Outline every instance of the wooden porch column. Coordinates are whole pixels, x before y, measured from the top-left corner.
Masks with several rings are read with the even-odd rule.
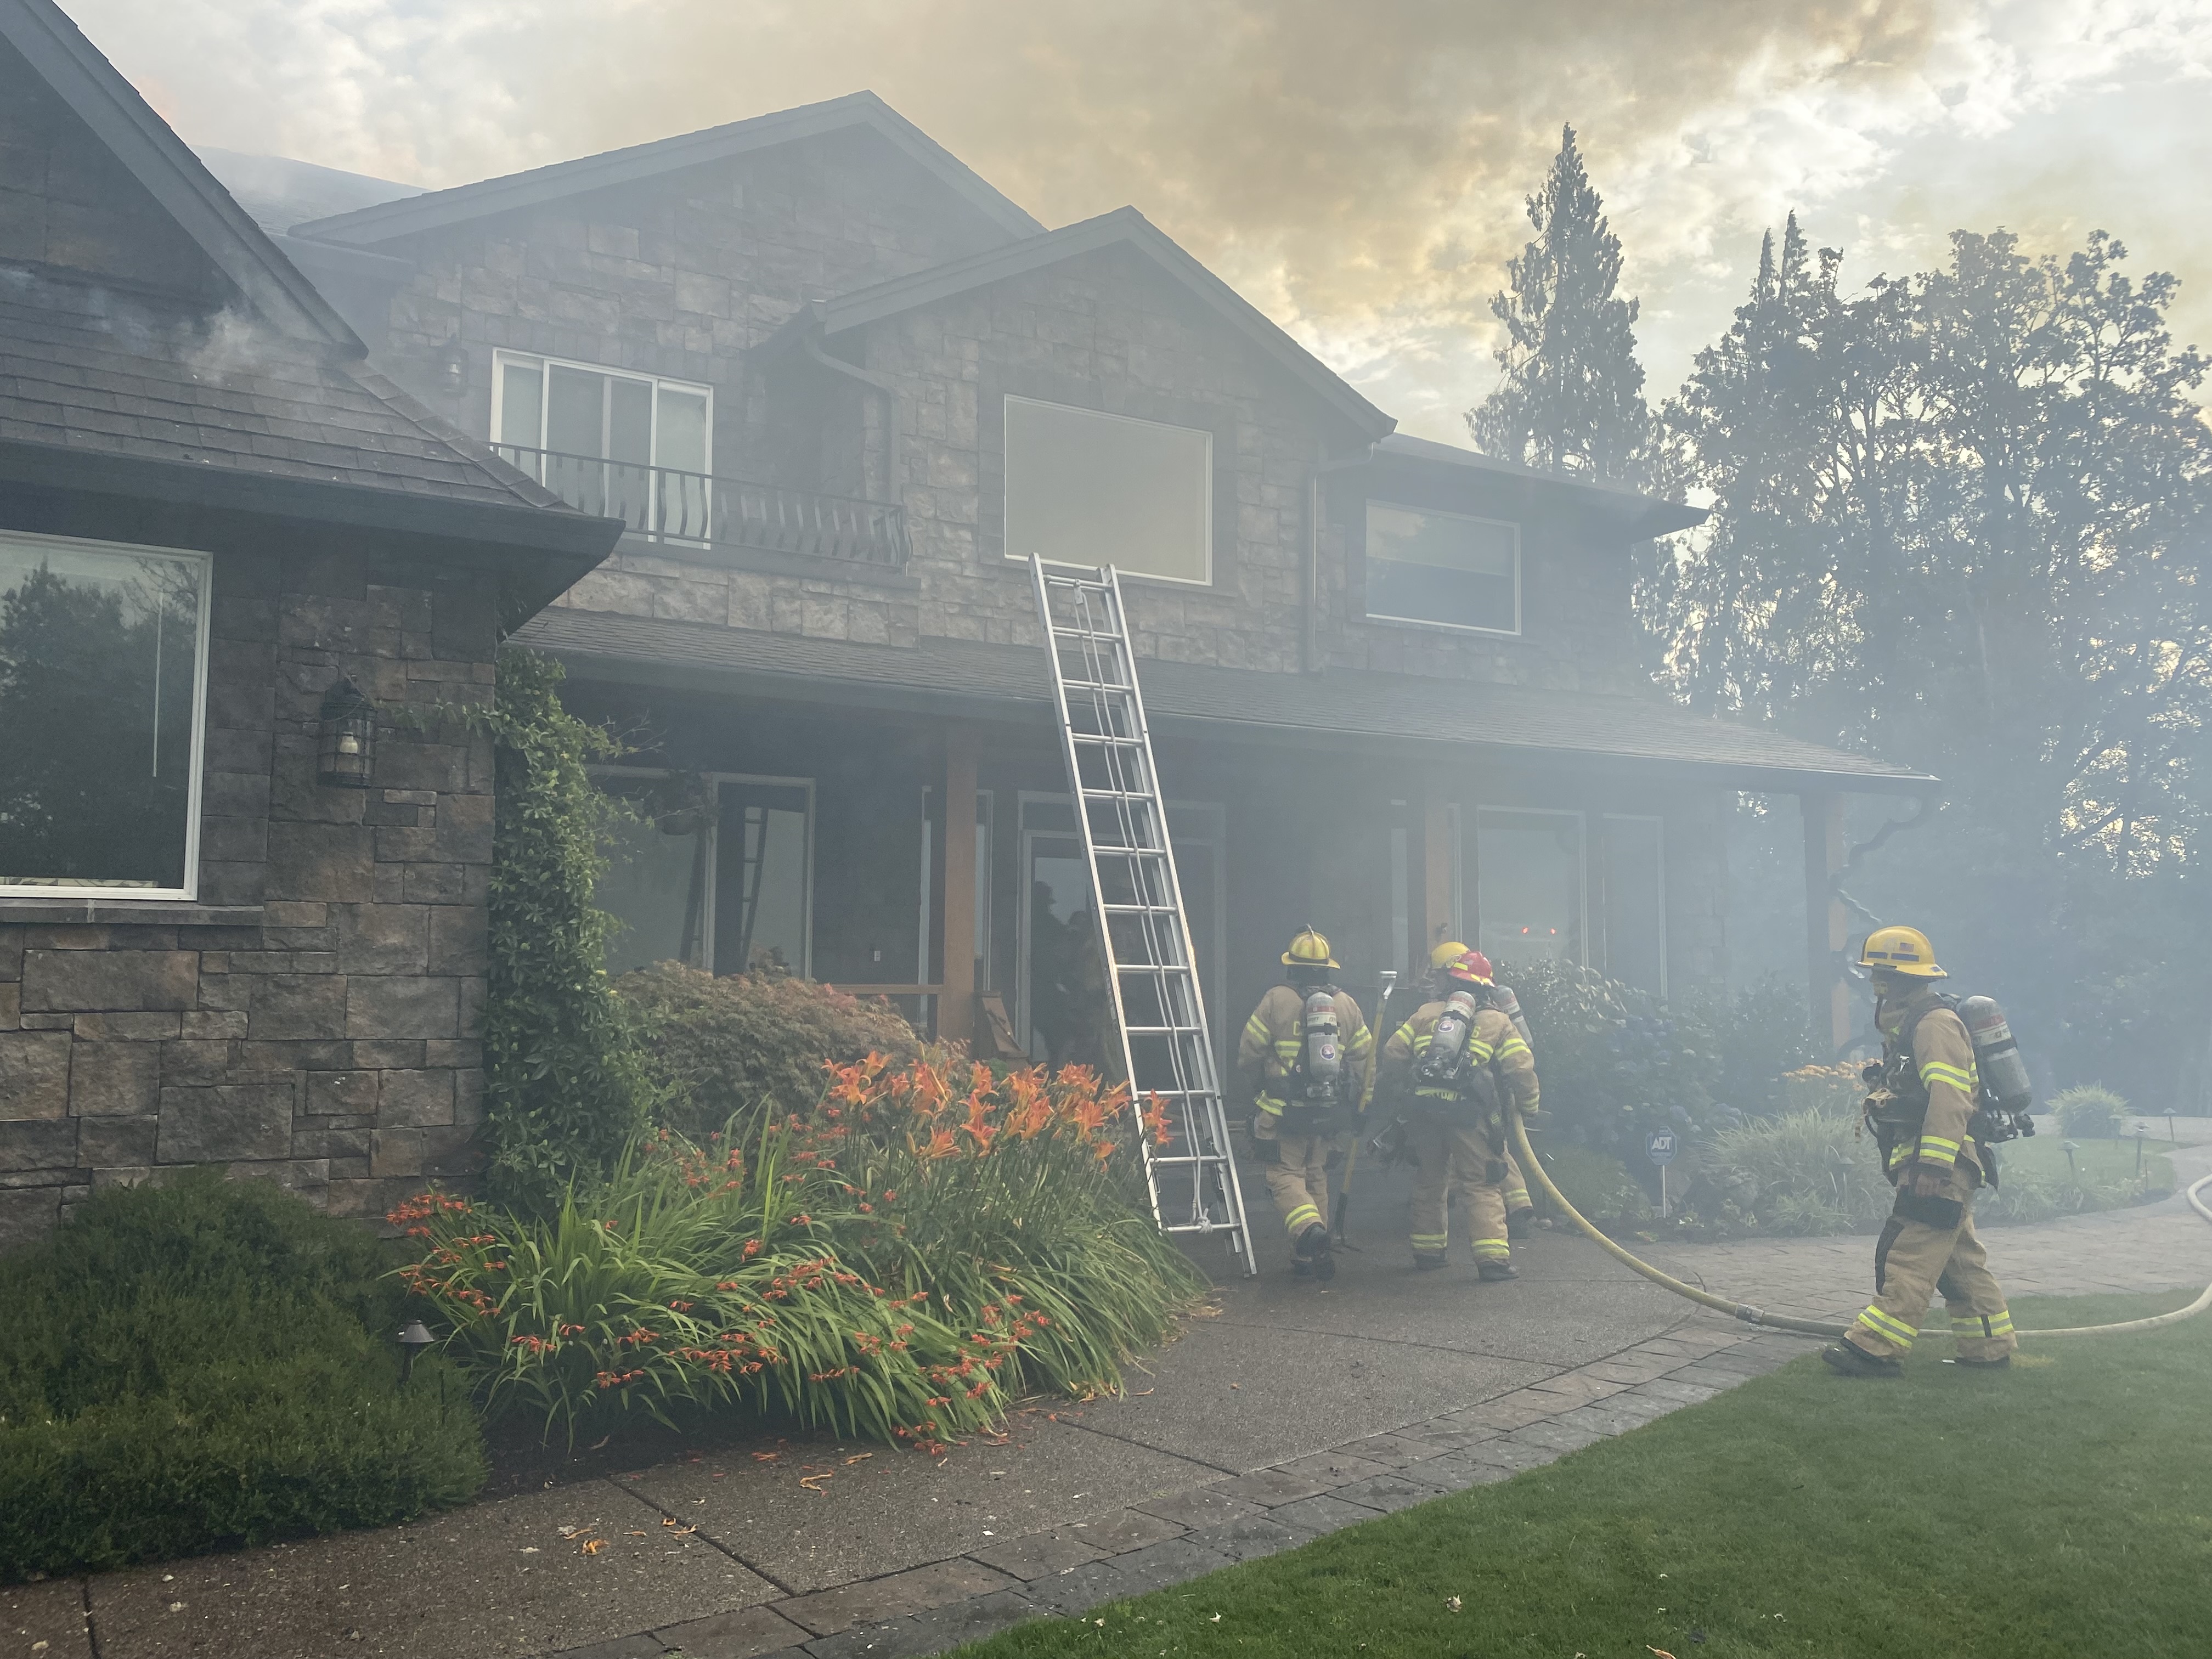
[[[938,1005],[938,1034],[941,1039],[967,1042],[972,1038],[975,1011],[975,921],[977,886],[976,849],[978,736],[973,727],[957,725],[946,728],[940,845],[943,900],[940,915],[943,990]]]
[[[1843,796],[1831,793],[1806,793],[1800,797],[1803,826],[1808,1003],[1814,1031],[1826,1032],[1832,1051],[1840,1049],[1851,1033],[1850,986],[1838,961],[1848,939],[1845,908],[1833,890],[1834,879],[1843,869],[1845,851]]]

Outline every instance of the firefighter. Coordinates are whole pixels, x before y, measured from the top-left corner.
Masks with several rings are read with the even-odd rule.
[[[1828,1364],[1847,1376],[1895,1376],[1936,1291],[1946,1299],[1960,1366],[2005,1369],[2016,1343],[2002,1288],[1988,1270],[1971,1214],[1974,1193],[1993,1170],[1992,1154],[1970,1131],[1983,1091],[1966,1026],[1935,983],[1945,977],[1926,936],[1916,928],[1888,926],[1869,934],[1861,957],[1876,993],[1875,1024],[1885,1042],[1879,1083],[1868,1104],[1868,1118],[1897,1197],[1875,1252],[1875,1297],[1842,1340],[1821,1351]]]
[[[1367,1058],[1374,1040],[1356,1001],[1334,984],[1339,965],[1325,937],[1309,926],[1298,933],[1281,957],[1285,981],[1268,989],[1247,1022],[1240,1042],[1239,1068],[1255,1091],[1252,1138],[1270,1192],[1292,1241],[1294,1273],[1327,1282],[1336,1272],[1328,1231],[1328,1159],[1336,1138],[1352,1127],[1365,1103],[1364,1090]]]
[[[1481,1279],[1499,1280],[1518,1277],[1511,1263],[1504,1191],[1514,1173],[1505,1157],[1502,1083],[1524,1115],[1539,1109],[1539,1085],[1532,1054],[1507,1015],[1488,1000],[1493,984],[1491,964],[1480,952],[1454,943],[1432,952],[1433,995],[1389,1039],[1382,1054],[1385,1085],[1407,1109],[1407,1146],[1418,1160],[1412,1200],[1411,1246],[1417,1272],[1443,1267],[1449,1235],[1448,1195],[1458,1192]]]

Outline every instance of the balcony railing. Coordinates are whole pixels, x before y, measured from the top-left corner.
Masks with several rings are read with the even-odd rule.
[[[892,504],[800,491],[714,475],[495,443],[495,453],[552,493],[584,511],[623,520],[632,532],[651,541],[690,547],[729,545],[903,569],[909,548],[902,510]]]

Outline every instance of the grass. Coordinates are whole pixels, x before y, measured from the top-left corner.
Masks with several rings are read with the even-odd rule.
[[[1811,1356],[1707,1402],[1498,1486],[1474,1489],[1076,1620],[1039,1620],[958,1651],[971,1659],[1309,1655],[1642,1659],[1650,1652],[1712,1659],[1747,1656],[1966,1656],[2187,1655],[2204,1651],[2205,1571],[2212,1543],[2212,1411],[2205,1410],[2212,1317],[2147,1334],[2032,1345],[2010,1374],[1972,1374],[1940,1364],[1948,1342],[1924,1342],[1897,1384],[1838,1379]],[[2097,1323],[2178,1306],[2171,1296],[2050,1299],[2015,1309],[2023,1327]]]

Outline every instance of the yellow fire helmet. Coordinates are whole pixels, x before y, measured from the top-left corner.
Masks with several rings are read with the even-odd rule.
[[[1301,931],[1291,942],[1289,949],[1281,956],[1281,963],[1287,967],[1323,967],[1336,969],[1341,966],[1333,957],[1328,941],[1324,935],[1309,926]]]
[[[1932,980],[1948,976],[1936,963],[1931,944],[1925,933],[1911,927],[1891,926],[1875,929],[1868,936],[1859,961],[1862,967],[1888,971],[1900,975]]]
[[[1461,942],[1453,941],[1439,944],[1430,952],[1429,963],[1431,969],[1440,969],[1467,954],[1470,947]]]

